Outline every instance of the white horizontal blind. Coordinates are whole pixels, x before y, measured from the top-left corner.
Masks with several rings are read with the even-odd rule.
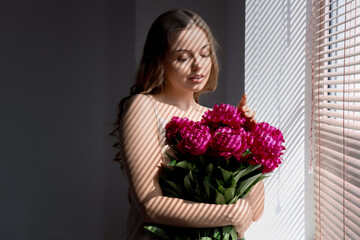
[[[313,138],[315,152],[313,157],[316,161],[315,172],[316,218],[316,239],[360,239],[360,0],[314,0],[313,19],[313,54],[312,58],[313,66]]]

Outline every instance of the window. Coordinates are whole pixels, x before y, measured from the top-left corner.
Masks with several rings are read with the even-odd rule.
[[[314,149],[313,158],[315,162],[315,201],[316,239],[360,239],[360,103],[360,0],[314,0],[313,17],[313,44],[312,48],[313,76],[313,129],[312,136]]]

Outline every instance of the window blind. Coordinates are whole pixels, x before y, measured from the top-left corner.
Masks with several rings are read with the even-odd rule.
[[[315,161],[315,203],[316,239],[360,239],[360,0],[314,0],[312,21],[313,41],[312,47],[313,81],[313,129],[312,135],[314,152],[312,157]]]

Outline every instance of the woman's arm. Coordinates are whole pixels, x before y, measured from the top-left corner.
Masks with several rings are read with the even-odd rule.
[[[252,187],[251,191],[247,197],[246,195],[246,199],[250,202],[249,203],[253,212],[253,216],[252,220],[254,221],[258,221],[258,219],[262,216],[264,209],[265,194],[264,189],[264,185],[263,181],[261,181]]]
[[[243,226],[247,228],[250,225],[253,214],[247,199],[241,199],[234,204],[230,205],[223,205],[198,203],[181,199],[166,197],[162,196],[162,192],[158,182],[158,172],[162,162],[162,156],[161,147],[159,141],[159,134],[158,125],[152,101],[148,96],[139,94],[131,98],[126,105],[120,128],[120,134],[122,153],[125,170],[132,190],[143,220],[149,222],[186,227],[211,227],[228,225]]]

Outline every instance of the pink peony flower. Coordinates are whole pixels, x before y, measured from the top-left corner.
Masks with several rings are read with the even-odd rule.
[[[178,143],[177,148],[180,152],[184,154],[188,153],[194,155],[200,155],[204,154],[207,150],[211,140],[211,135],[209,127],[198,122],[196,122],[192,124],[182,128],[180,131],[181,136],[182,140]]]
[[[194,122],[186,118],[181,118],[174,116],[171,120],[171,121],[167,123],[165,127],[166,135],[167,140],[171,143],[176,143],[176,139],[181,139],[180,130],[183,129],[183,128],[191,125],[195,123]]]
[[[222,104],[218,105],[214,104],[213,110],[208,110],[208,111],[204,113],[202,122],[210,127],[210,128],[215,129],[225,125],[236,130],[239,130],[246,120],[246,118],[243,118],[240,113],[239,109],[235,107],[228,104]]]
[[[212,141],[211,146],[213,151],[217,153],[221,156],[225,157],[225,159],[229,159],[232,156],[239,160],[246,149],[248,149],[247,139],[249,134],[242,128],[235,130],[229,127],[220,127],[213,132],[212,137]]]
[[[263,173],[271,172],[280,165],[282,160],[281,155],[283,154],[282,150],[285,150],[285,147],[281,144],[285,142],[282,134],[280,130],[268,124],[269,123],[261,122],[263,123],[258,123],[251,135],[249,139],[250,150],[253,154],[253,158],[250,164],[258,164],[262,165],[263,169]]]

